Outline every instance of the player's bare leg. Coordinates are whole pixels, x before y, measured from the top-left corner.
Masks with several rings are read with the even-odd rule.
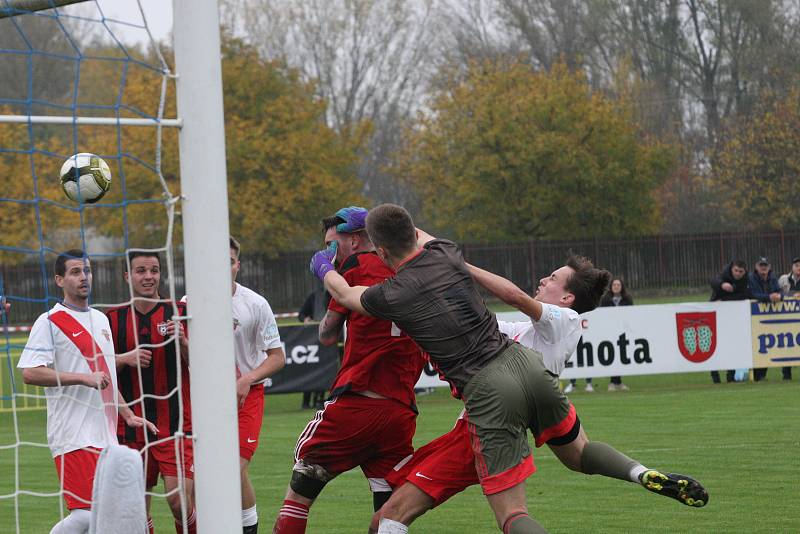
[[[145,503],[147,519],[148,533],[150,534],[154,534],[154,526],[152,518],[150,513],[151,507],[151,497],[150,493],[154,490],[152,486],[146,488],[145,493]]]
[[[181,495],[177,491],[179,479],[174,476],[163,476],[165,493],[169,494],[174,491],[171,495],[168,495],[166,499],[176,523],[176,531],[182,534],[183,530],[182,509]],[[183,487],[185,496],[187,524],[188,532],[191,534],[196,531],[196,518],[194,504],[194,484],[192,479],[184,478]]]
[[[240,457],[240,468],[241,484],[242,506],[243,534],[256,534],[258,526],[256,507],[256,498],[254,488],[249,478],[249,460]]]
[[[405,483],[394,491],[389,499],[373,516],[369,531],[370,534],[374,534],[379,532],[379,528],[380,520],[385,518],[402,524],[408,526],[417,518],[422,515],[433,507],[434,501],[430,496],[414,485],[409,483]]]
[[[488,495],[486,497],[494,513],[498,525],[505,534],[539,534],[548,532],[542,526],[528,515],[525,488],[525,482],[523,481],[499,493]]]
[[[688,476],[669,473],[665,474],[647,468],[637,461],[630,458],[604,443],[589,441],[582,426],[576,439],[566,445],[548,445],[553,452],[565,466],[572,470],[588,474],[598,474],[640,484],[650,491],[673,498],[689,506],[702,508],[708,501],[708,494],[701,484]]]

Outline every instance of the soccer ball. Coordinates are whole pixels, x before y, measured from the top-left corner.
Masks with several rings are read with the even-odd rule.
[[[78,153],[68,158],[61,167],[60,174],[60,184],[67,197],[75,202],[94,203],[101,199],[110,188],[112,176],[108,164],[97,155],[89,153]]]

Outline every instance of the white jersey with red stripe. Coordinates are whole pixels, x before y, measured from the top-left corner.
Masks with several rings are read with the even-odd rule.
[[[282,347],[277,324],[270,306],[265,298],[253,291],[235,282],[235,288],[232,300],[235,355],[237,368],[242,373],[246,373],[258,367],[266,358],[265,350]]]
[[[76,311],[58,303],[50,311],[40,315],[34,324],[17,366],[21,369],[45,366],[59,372],[88,374],[92,372],[88,362],[76,344],[80,336],[92,336],[96,345],[103,353],[95,356],[105,360],[110,377],[115,413],[118,407],[116,403],[117,381],[113,340],[108,320],[104,314],[94,309],[87,311]],[[47,404],[47,438],[53,457],[86,447],[104,448],[118,442],[114,430],[116,420],[109,426],[101,392],[95,388],[81,385],[44,387]],[[50,315],[59,312],[66,312],[79,323],[82,329],[65,332],[50,320]]]

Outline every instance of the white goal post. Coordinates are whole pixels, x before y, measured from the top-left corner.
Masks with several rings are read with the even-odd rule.
[[[238,451],[238,425],[234,378],[235,374],[232,308],[232,285],[229,252],[229,230],[218,4],[216,0],[173,0],[173,25],[177,81],[178,114],[183,123],[179,139],[186,286],[188,298],[192,423],[195,436],[196,492],[198,532],[205,534],[241,531],[241,496]]]

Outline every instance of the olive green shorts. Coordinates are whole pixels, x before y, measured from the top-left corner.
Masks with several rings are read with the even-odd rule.
[[[549,439],[561,437],[571,431],[576,421],[574,408],[559,387],[558,377],[545,368],[541,355],[530,349],[514,343],[474,376],[465,387],[463,393],[478,476],[486,493],[489,486],[497,488],[499,484],[509,488],[509,481],[515,480],[514,471],[521,472],[523,464],[530,463],[531,453],[527,438],[527,428],[531,429],[536,440],[536,446],[540,446]]]

